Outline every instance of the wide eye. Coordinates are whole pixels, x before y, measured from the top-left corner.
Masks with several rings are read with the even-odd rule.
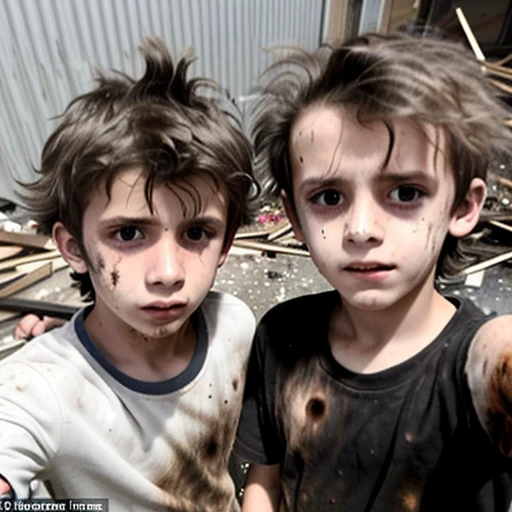
[[[198,226],[191,226],[193,227],[189,227],[186,231],[186,236],[189,240],[194,241],[201,241],[205,235],[205,231],[202,227]]]
[[[123,226],[115,232],[115,238],[121,241],[125,242],[129,242],[140,239],[143,236],[141,232],[138,227],[132,226]]]
[[[325,206],[331,207],[338,206],[343,202],[343,198],[340,192],[334,189],[328,189],[319,193],[314,197],[314,201],[318,204]]]
[[[416,201],[421,198],[424,194],[421,190],[414,186],[408,185],[401,185],[391,190],[390,196],[392,200],[398,203],[410,203]]]

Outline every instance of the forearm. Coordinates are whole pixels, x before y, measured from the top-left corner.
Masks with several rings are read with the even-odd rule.
[[[512,457],[512,316],[503,316],[492,320],[480,328],[471,345],[466,366],[466,372],[473,402],[481,423],[504,455]]]
[[[242,512],[278,512],[280,501],[280,465],[264,466],[265,465],[252,464],[248,472],[245,488],[242,508]]]

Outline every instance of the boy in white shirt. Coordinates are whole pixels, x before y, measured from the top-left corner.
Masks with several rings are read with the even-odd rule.
[[[77,313],[67,325],[39,336],[0,364],[0,474],[4,492],[17,499],[31,498],[41,483],[54,498],[107,498],[110,512],[145,511],[234,511],[239,509],[228,469],[228,459],[240,410],[246,365],[254,328],[254,317],[246,305],[229,294],[210,292],[218,268],[223,264],[237,227],[249,216],[249,196],[253,186],[250,145],[215,99],[198,94],[202,80],[187,80],[188,57],[175,63],[160,40],[147,40],[141,48],[147,65],[144,75],[138,82],[122,74],[100,77],[98,87],[74,100],[44,147],[39,179],[28,188],[28,202],[43,230],[52,234],[57,246],[73,270],[83,296],[93,300],[93,304]]]

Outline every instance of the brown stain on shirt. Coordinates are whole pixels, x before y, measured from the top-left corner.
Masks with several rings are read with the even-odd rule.
[[[403,502],[405,510],[412,512],[418,510],[418,505],[419,501],[418,499],[418,495],[412,492],[407,492],[403,497]]]
[[[192,404],[182,404],[181,408],[193,423],[200,424],[198,437],[188,437],[186,444],[171,437],[167,440],[175,455],[165,470],[155,478],[154,483],[162,490],[162,503],[171,510],[183,512],[239,512],[239,506],[234,494],[234,485],[228,471],[229,459],[241,406],[224,409],[222,415],[206,413]],[[212,399],[219,400],[219,409],[224,401],[223,397],[216,398],[218,394],[212,393]]]
[[[314,396],[309,399],[306,405],[306,415],[309,419],[315,423],[322,421],[326,413],[327,407],[324,396]]]
[[[280,396],[281,402],[278,407],[288,411],[281,416],[288,419],[284,425],[291,450],[297,450],[306,457],[314,452],[318,432],[324,425],[329,415],[330,399],[332,388],[326,383],[324,373],[319,370],[315,359],[299,361],[290,373],[283,379],[283,392]]]

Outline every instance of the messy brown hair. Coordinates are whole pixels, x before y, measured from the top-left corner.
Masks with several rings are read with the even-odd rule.
[[[361,125],[377,121],[385,123],[390,135],[389,159],[394,141],[393,123],[398,119],[407,119],[424,131],[427,124],[439,129],[446,137],[447,158],[453,170],[456,190],[452,208],[456,209],[464,200],[472,179],[476,177],[484,179],[491,162],[497,155],[512,154],[512,134],[505,124],[510,115],[509,107],[499,98],[497,89],[487,79],[480,65],[464,46],[456,43],[401,34],[386,35],[366,34],[339,46],[323,46],[313,53],[298,49],[288,49],[285,55],[268,69],[264,76],[261,99],[255,109],[254,136],[257,175],[268,194],[284,191],[294,204],[289,148],[290,133],[297,120],[308,109],[317,105],[326,105],[350,111]],[[465,261],[465,255],[457,239],[448,234],[441,252],[436,274],[446,276],[458,272]],[[433,143],[439,148],[439,135]]]
[[[187,80],[187,71],[193,59],[188,51],[175,63],[161,40],[151,37],[139,47],[145,61],[145,72],[138,81],[118,72],[99,73],[95,89],[73,100],[67,108],[59,125],[47,140],[43,150],[38,180],[26,186],[25,202],[38,222],[42,232],[49,234],[57,221],[61,221],[76,240],[90,268],[82,237],[82,221],[91,195],[103,185],[109,198],[112,185],[119,172],[134,167],[142,169],[145,180],[145,196],[151,210],[153,188],[158,185],[177,185],[195,201],[200,201],[190,183],[190,178],[197,176],[206,177],[227,197],[228,205],[226,242],[236,228],[251,218],[251,190],[255,190],[252,176],[252,154],[250,144],[235,121],[236,113],[232,103],[213,82],[200,78]],[[95,296],[89,274],[79,275],[73,277],[79,281],[82,295],[90,299]],[[207,94],[199,94],[199,87],[206,87]]]

